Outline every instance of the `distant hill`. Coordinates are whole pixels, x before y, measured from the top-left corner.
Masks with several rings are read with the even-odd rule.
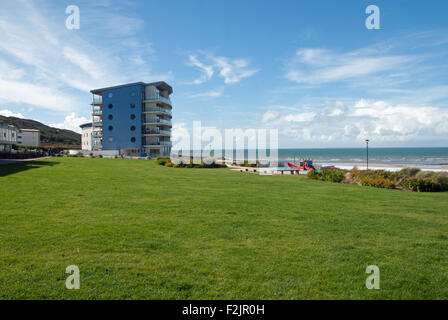
[[[56,144],[73,145],[81,145],[81,135],[77,133],[70,130],[54,128],[46,125],[34,120],[24,119],[13,117],[7,117],[0,115],[0,122],[13,125],[20,129],[35,129],[40,130],[41,142],[46,143]]]

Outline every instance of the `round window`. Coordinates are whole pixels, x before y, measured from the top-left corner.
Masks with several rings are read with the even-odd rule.
[[[130,129],[131,131],[135,131],[136,129],[136,127],[135,126],[131,126]]]
[[[114,97],[113,96],[113,93],[109,93],[108,96],[110,98]]]
[[[109,131],[113,131],[113,126],[109,126],[108,129]]]
[[[131,92],[130,94],[131,96],[135,96],[135,92]]]
[[[109,120],[113,120],[113,116],[111,113],[108,117]]]
[[[135,104],[130,104],[130,106],[133,110],[135,108]]]
[[[112,109],[113,107],[112,103],[111,105],[110,103],[108,106],[109,109]]]
[[[135,137],[132,137],[131,140],[132,143],[135,143],[136,139]]]
[[[131,114],[130,118],[133,120],[136,118],[135,114]]]
[[[113,142],[113,137],[109,137],[108,140],[109,142]]]

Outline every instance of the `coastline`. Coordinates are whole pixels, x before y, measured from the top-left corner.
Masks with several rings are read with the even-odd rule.
[[[441,172],[448,171],[448,165],[417,165],[395,164],[373,163],[369,163],[369,169],[374,170],[398,171],[404,168],[408,168],[412,167],[419,168],[423,171],[432,171]],[[367,170],[366,164],[354,163],[341,163],[321,162],[317,161],[314,163],[324,166],[333,166],[337,168],[343,169],[347,169],[349,170],[356,166],[359,170]]]

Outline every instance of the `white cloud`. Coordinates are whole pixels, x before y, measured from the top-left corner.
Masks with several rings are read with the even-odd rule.
[[[76,100],[72,99],[68,96],[63,94],[56,89],[50,87],[24,82],[6,80],[0,79],[0,101],[4,102],[23,103],[37,106],[46,109],[61,111],[73,109],[76,107]]]
[[[196,67],[200,69],[203,74],[198,78],[193,81],[193,84],[200,84],[205,82],[208,80],[210,80],[214,73],[212,65],[207,65],[203,63],[200,62],[195,55],[189,55],[189,61],[188,65]]]
[[[79,125],[87,123],[92,121],[91,120],[84,117],[79,117],[73,112],[71,113],[65,117],[64,121],[59,123],[55,123],[49,124],[49,126],[61,129],[64,129],[71,130],[76,132],[81,133],[81,129]]]
[[[259,71],[258,70],[249,68],[249,61],[246,59],[232,59],[225,57],[201,53],[205,62],[201,62],[196,55],[189,55],[189,61],[188,65],[199,68],[203,74],[200,78],[198,78],[191,83],[196,84],[201,84],[211,79],[216,71],[219,76],[224,79],[224,84],[231,84],[239,82],[244,79],[252,76]]]
[[[261,124],[266,127],[278,128],[280,133],[298,144],[313,145],[313,143],[336,145],[353,145],[354,142],[369,138],[373,141],[392,144],[413,141],[418,142],[444,140],[448,134],[448,109],[429,105],[409,104],[396,104],[386,101],[377,101],[361,99],[351,104],[345,105],[340,102],[327,104],[324,108],[316,108],[311,111],[307,108],[296,108],[293,113],[290,108],[277,106],[270,109],[261,116]]]
[[[187,97],[191,98],[213,98],[222,96],[224,92],[224,88],[222,87],[215,90],[206,91],[201,93],[192,94]]]
[[[314,85],[333,82],[348,81],[355,81],[364,77],[387,71],[393,72],[395,78],[404,74],[397,71],[405,67],[405,65],[414,59],[405,55],[373,56],[369,50],[360,50],[343,54],[337,54],[327,50],[316,48],[303,48],[296,51],[295,57],[287,63],[287,68],[285,76],[287,79],[297,83],[310,84]]]
[[[36,5],[33,1],[23,0],[16,2],[2,3],[0,14],[0,103],[8,102],[32,105],[38,109],[47,109],[64,114],[68,111],[77,111],[82,107],[87,114],[89,110],[89,90],[100,87],[143,79],[147,81],[164,80],[171,77],[170,73],[156,75],[151,71],[150,64],[154,51],[149,43],[139,38],[144,21],[138,18],[116,13],[122,4],[117,4],[112,7],[92,8],[88,5],[82,6],[81,31],[67,31],[63,20],[52,18],[56,10],[53,6],[42,3]],[[100,29],[102,38],[98,40]],[[108,1],[102,3],[108,5]]]
[[[2,109],[4,110],[0,110],[0,115],[8,117],[25,118],[24,117],[21,113],[14,113],[14,112],[7,109]]]

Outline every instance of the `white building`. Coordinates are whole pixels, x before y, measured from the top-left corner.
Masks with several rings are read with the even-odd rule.
[[[40,147],[40,130],[32,129],[19,129],[17,135],[17,143],[19,146],[34,147]]]
[[[17,129],[15,126],[6,124],[0,123],[0,152],[7,152],[11,151],[13,145],[17,144]]]
[[[92,140],[92,136],[93,128],[92,123],[87,123],[80,126],[82,130],[81,149],[84,150],[90,151],[93,150]]]

